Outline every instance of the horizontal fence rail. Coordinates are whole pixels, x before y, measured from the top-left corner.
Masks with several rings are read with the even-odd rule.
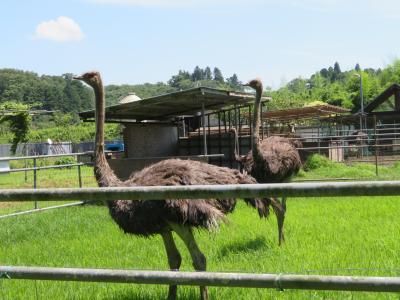
[[[400,181],[361,181],[359,182],[325,182],[303,183],[261,184],[225,185],[203,185],[169,186],[123,187],[99,188],[83,188],[37,189],[20,189],[16,190],[8,189],[4,189],[0,190],[0,202],[21,201],[54,201],[59,200],[68,201],[85,199],[86,201],[95,200],[152,200],[175,199],[233,198],[272,197],[319,197],[342,196],[389,196],[400,195]]]
[[[0,157],[0,161],[23,160],[30,159],[41,159],[59,157],[73,156],[77,156],[88,155],[93,154],[93,151],[87,151],[89,152],[75,153],[58,154],[40,155],[29,156],[15,157]]]
[[[77,166],[91,165],[90,164],[84,163],[74,163],[76,164],[71,164],[55,165],[39,167],[35,167],[23,168],[13,169],[2,171],[0,171],[0,174],[7,173],[21,172],[28,171],[39,170],[54,169],[69,168]]]
[[[86,203],[87,202],[81,201],[77,202],[76,202],[59,205],[46,207],[42,208],[37,208],[30,210],[22,211],[8,214],[4,215],[0,215],[0,219],[3,219],[11,217],[23,215],[28,214],[41,212],[59,208],[63,208],[68,207],[82,205]]]
[[[341,276],[302,275],[280,274],[260,274],[238,273],[202,272],[147,271],[127,270],[95,269],[61,268],[25,267],[16,267],[0,266],[0,274],[2,278],[15,279],[48,280],[78,281],[91,282],[135,283],[140,284],[163,284],[168,285],[172,284],[196,286],[218,286],[252,288],[275,288],[281,290],[288,289],[321,290],[360,291],[379,292],[400,292],[400,277],[363,277]]]

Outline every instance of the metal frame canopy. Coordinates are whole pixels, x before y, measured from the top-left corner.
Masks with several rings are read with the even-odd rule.
[[[223,90],[205,87],[199,87],[186,90],[174,92],[144,99],[138,101],[110,106],[106,108],[106,121],[122,122],[127,121],[134,121],[139,122],[143,120],[165,121],[172,120],[181,116],[195,115],[203,110],[217,110],[227,106],[245,104],[254,100],[255,95],[250,93]],[[94,118],[94,110],[82,112],[78,115],[85,121],[88,121]],[[264,101],[270,98],[265,96]]]
[[[329,117],[335,115],[348,114],[351,110],[327,104],[305,107],[279,110],[264,112],[263,111],[262,118],[271,121],[280,122],[291,121],[299,119],[306,119],[322,117]]]

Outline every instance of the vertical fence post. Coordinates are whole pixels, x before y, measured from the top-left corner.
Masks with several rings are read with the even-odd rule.
[[[374,115],[374,128],[375,144],[375,160],[376,172],[376,176],[378,176],[379,175],[378,170],[378,143],[377,128],[376,119],[376,115]]]
[[[249,132],[250,138],[251,150],[253,147],[253,146],[251,142],[252,126],[252,122],[251,109],[251,105],[249,105],[248,108],[248,112],[249,118],[248,116],[249,125],[248,123],[249,128]],[[253,129],[254,131],[254,128]]]
[[[218,153],[221,154],[222,152],[222,146],[221,141],[222,137],[221,132],[221,111],[218,111]],[[222,159],[223,158],[219,157],[219,166],[222,166]]]
[[[34,171],[33,169],[34,174],[33,187],[35,190],[37,187],[37,162],[36,158],[33,159],[33,163]],[[34,206],[35,209],[38,209],[38,203],[39,202],[35,201]]]
[[[205,110],[205,105],[203,101],[202,103],[202,109],[201,114],[202,124],[203,142],[203,155],[207,155],[208,154],[207,147],[207,141],[206,128]],[[209,127],[209,124],[208,125]]]
[[[78,165],[78,176],[79,188],[82,188],[82,184],[81,169],[81,165]]]
[[[24,151],[25,149],[24,153],[25,151],[25,156],[29,156],[28,155],[27,143],[25,143],[25,147]],[[24,162],[25,168],[26,169],[28,167],[27,164],[27,160],[25,158]],[[25,184],[26,183],[28,178],[27,177],[27,172],[25,169]]]
[[[318,136],[318,154],[321,155],[321,130],[322,124],[320,118],[318,118],[318,134],[317,132]]]
[[[183,133],[182,131],[183,137],[186,137],[186,132],[185,123],[185,119],[186,118],[182,117],[182,123]]]

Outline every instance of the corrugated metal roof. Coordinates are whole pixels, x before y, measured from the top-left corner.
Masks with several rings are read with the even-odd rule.
[[[299,108],[295,108],[282,110],[263,112],[262,118],[271,121],[289,121],[291,120],[302,119],[320,117],[325,117],[329,116],[333,114],[347,114],[351,110],[340,107],[327,104],[322,104],[324,105],[319,105]]]
[[[230,105],[239,104],[243,104],[254,101],[254,94],[216,89],[204,87],[195,88],[161,95],[132,102],[110,106],[106,108],[106,119],[110,121],[113,120],[134,120],[138,121],[145,120],[170,120],[183,115],[193,115],[201,111],[202,104],[203,102],[206,110],[217,110]],[[86,120],[94,118],[94,110],[82,112],[79,114],[82,119]],[[267,100],[267,97],[262,100]]]

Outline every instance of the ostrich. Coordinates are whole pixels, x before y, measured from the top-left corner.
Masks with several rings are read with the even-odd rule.
[[[206,258],[199,248],[193,236],[192,227],[209,229],[217,226],[220,221],[224,221],[226,214],[234,210],[236,203],[236,199],[200,199],[196,201],[167,199],[163,201],[157,200],[148,200],[144,201],[134,200],[107,201],[108,208],[111,216],[121,229],[126,233],[146,237],[157,234],[162,236],[167,255],[169,265],[171,270],[178,270],[181,263],[181,256],[175,244],[172,234],[173,230],[183,241],[190,253],[194,268],[198,271],[206,271]],[[134,174],[127,181],[122,181],[114,174],[105,157],[104,150],[104,133],[105,107],[104,92],[101,78],[99,72],[89,72],[73,78],[83,81],[93,88],[95,95],[95,120],[96,124],[94,173],[99,187],[136,186],[157,186],[208,184],[253,184],[257,181],[249,175],[242,174],[238,171],[195,161],[172,159],[165,160],[154,164]],[[246,203],[258,209],[259,217],[267,217],[269,212],[269,205],[273,206],[274,210],[282,207],[272,199],[245,199]],[[177,285],[169,285],[168,299],[176,299]],[[208,299],[207,286],[200,286],[201,299]]]
[[[359,130],[352,132],[351,136],[348,136],[352,139],[351,144],[349,141],[349,144],[355,146],[354,149],[352,146],[349,150],[349,152],[354,153],[356,157],[357,158],[358,158],[362,157],[363,153],[363,147],[361,146],[366,146],[364,145],[368,144],[368,134],[360,130]]]
[[[258,79],[254,79],[244,86],[249,86],[256,90],[256,94],[254,107],[253,128],[251,136],[252,149],[246,156],[239,156],[238,135],[235,129],[232,130],[235,140],[235,147],[234,152],[235,160],[239,162],[243,167],[244,173],[249,174],[255,178],[258,183],[277,183],[285,181],[298,172],[301,166],[301,161],[299,153],[296,147],[301,147],[301,143],[295,140],[291,140],[284,137],[274,136],[269,137],[260,142],[259,137],[259,131],[261,114],[260,110],[263,87],[262,82]],[[278,222],[283,222],[277,226],[283,229],[279,231],[279,242],[284,241],[283,228],[284,215],[286,208],[286,200],[284,196],[282,202],[283,216],[278,218]]]

